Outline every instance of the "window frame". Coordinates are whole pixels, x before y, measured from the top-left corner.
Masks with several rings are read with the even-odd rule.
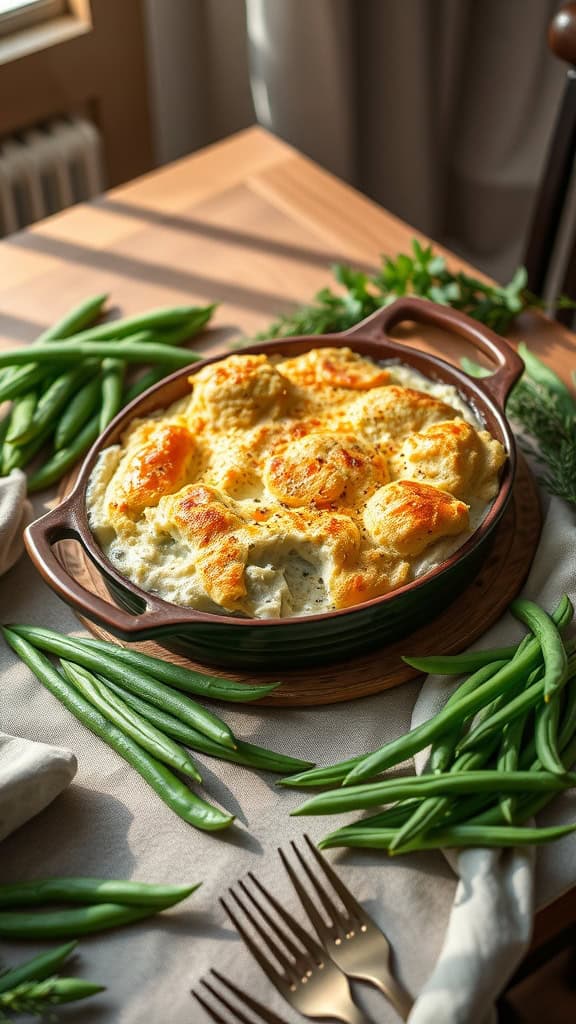
[[[0,38],[5,37],[37,25],[65,16],[71,12],[67,0],[27,0],[21,6],[5,12],[0,12]]]

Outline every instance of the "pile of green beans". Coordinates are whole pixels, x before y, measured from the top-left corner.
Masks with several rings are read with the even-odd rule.
[[[215,306],[188,306],[159,309],[141,315],[94,324],[102,315],[107,295],[98,295],[83,302],[40,336],[32,345],[0,353],[0,403],[11,399],[12,405],[0,423],[0,475],[7,475],[14,468],[27,469],[29,492],[41,490],[57,482],[82,456],[119,411],[142,392],[171,372],[201,358],[199,354],[177,347],[201,331],[210,320]],[[125,382],[126,367],[135,365],[152,365],[151,370],[129,384]],[[38,465],[39,452],[44,459]]]
[[[518,646],[447,657],[406,658],[407,663],[425,672],[455,675],[470,672],[453,693],[441,711],[426,722],[376,751],[324,768],[316,768],[281,781],[283,785],[302,788],[341,785],[312,797],[292,813],[299,815],[336,814],[358,809],[384,808],[375,815],[332,832],[321,841],[321,847],[350,846],[381,848],[393,854],[451,846],[506,846],[548,842],[576,830],[576,824],[557,828],[528,828],[524,824],[558,793],[576,785],[576,775],[568,771],[576,760],[576,644],[561,635],[573,618],[573,607],[565,594],[552,616],[532,602],[520,598],[511,604],[511,612],[531,630]],[[395,766],[430,746],[426,772],[417,777],[376,778],[385,770]]]
[[[71,877],[67,878],[51,878],[28,882],[20,882],[0,886],[0,937],[20,939],[40,939],[67,938],[91,934],[121,926],[152,916],[181,902],[193,893],[201,883],[190,885],[158,885],[129,881]],[[42,910],[28,909],[42,907],[56,905],[57,909]],[[71,908],[66,904],[81,904]],[[3,978],[0,974],[0,992]]]
[[[178,777],[183,774],[195,782],[202,782],[201,774],[188,751],[193,750],[248,767],[281,774],[301,772],[310,768],[312,763],[241,741],[222,719],[191,698],[188,693],[235,702],[252,701],[267,695],[280,684],[246,685],[186,669],[140,653],[112,647],[99,641],[65,636],[47,629],[18,625],[1,628],[4,638],[40,681],[80,722],[120,754],[148,783],[168,806],[185,821],[205,831],[221,830],[232,824],[235,817],[201,798]],[[43,651],[60,657],[60,669],[54,666]]]
[[[72,941],[24,962],[16,967],[4,971],[0,976],[0,1020],[11,1020],[11,1014],[28,1014],[43,1017],[53,1006],[75,1001],[89,997],[105,990],[103,986],[75,978],[61,977],[56,973],[66,962],[77,946],[77,941]]]

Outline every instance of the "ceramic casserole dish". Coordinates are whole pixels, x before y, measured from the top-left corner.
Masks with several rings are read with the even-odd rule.
[[[151,639],[207,664],[254,669],[291,668],[343,660],[401,637],[434,617],[463,591],[477,573],[489,549],[496,528],[511,498],[516,462],[514,438],[504,413],[505,399],[524,368],[521,360],[507,343],[484,326],[451,309],[424,300],[405,297],[343,334],[293,338],[263,343],[242,350],[247,354],[262,353],[293,357],[314,348],[344,346],[377,362],[399,361],[435,381],[454,386],[493,437],[502,444],[508,457],[501,471],[499,490],[480,526],[452,555],[425,575],[385,595],[345,609],[291,618],[259,619],[202,612],[173,604],[141,589],[119,573],[99,547],[89,527],[86,495],[89,479],[101,450],[117,443],[129,424],[184,397],[190,390],[188,378],[220,356],[187,366],[147,391],[123,410],[103,433],[87,455],[73,489],[62,503],[30,526],[24,536],[32,560],[48,584],[73,609],[121,639],[134,642]],[[386,333],[403,321],[428,324],[459,335],[484,352],[497,367],[492,376],[477,381],[444,360],[399,343]],[[59,560],[53,546],[66,538],[79,542],[104,579],[115,604],[83,588]]]

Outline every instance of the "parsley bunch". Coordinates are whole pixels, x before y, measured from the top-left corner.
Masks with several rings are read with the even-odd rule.
[[[464,272],[454,273],[448,269],[444,257],[436,254],[431,246],[423,247],[415,238],[412,242],[412,255],[401,253],[394,258],[383,256],[380,269],[372,275],[338,263],[332,269],[337,284],[341,286],[337,293],[327,286],[317,293],[313,302],[279,318],[256,336],[258,340],[310,334],[332,333],[346,330],[379,308],[387,306],[401,296],[412,295],[429,299],[437,303],[453,307],[482,322],[498,333],[506,333],[516,315],[526,308],[542,307],[542,302],[526,290],[526,270],[520,266],[509,284],[503,287],[486,283]],[[560,300],[560,305],[565,305],[567,300]]]

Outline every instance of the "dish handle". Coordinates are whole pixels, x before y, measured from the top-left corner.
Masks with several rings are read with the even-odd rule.
[[[524,369],[523,361],[506,341],[483,324],[452,308],[435,303],[430,300],[413,297],[400,298],[390,305],[379,310],[344,334],[349,337],[355,336],[377,340],[398,324],[408,321],[439,327],[464,338],[484,353],[497,364],[496,372],[481,379],[481,386],[502,409],[513,386],[521,376]],[[410,347],[401,345],[394,339],[388,339],[400,348],[410,351]]]
[[[92,558],[91,552],[82,535],[82,528],[76,521],[74,494],[69,499],[28,526],[24,534],[26,548],[35,566],[45,580],[62,599],[81,615],[99,624],[123,640],[142,640],[154,637],[190,620],[190,609],[167,606],[153,595],[139,592],[137,596],[142,603],[141,613],[132,614],[87,589],[69,573],[56,556],[53,548],[56,543],[63,540],[74,540],[80,544],[88,557]],[[121,586],[126,582],[111,569],[107,575]]]

